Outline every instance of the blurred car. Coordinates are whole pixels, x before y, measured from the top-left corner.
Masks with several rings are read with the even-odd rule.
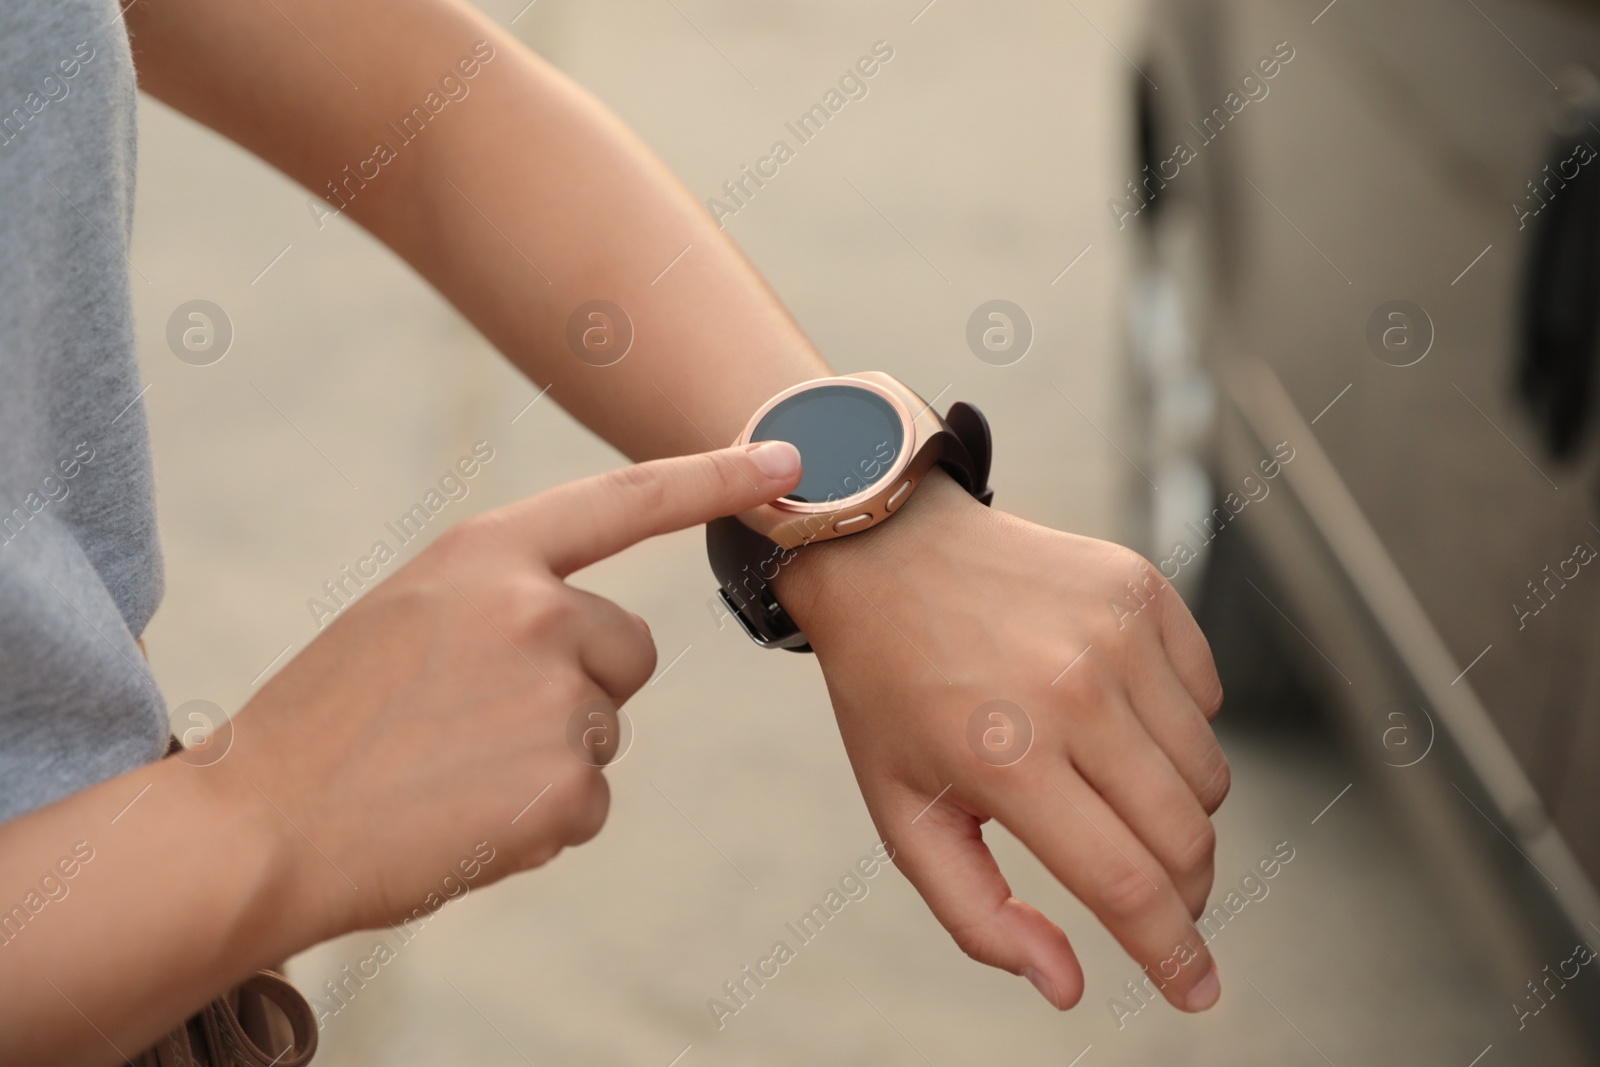
[[[1511,1031],[1542,1003],[1540,985],[1577,942],[1600,945],[1600,593],[1600,439],[1594,382],[1600,284],[1600,4],[1445,0],[1153,0],[1142,50],[1129,55],[1135,119],[1126,185],[1107,200],[1109,217],[1138,247],[1128,329],[1141,448],[1133,502],[1146,555],[1194,599],[1223,665],[1230,706],[1270,716],[1286,684],[1315,695],[1353,749],[1363,754],[1437,877],[1441,902],[1497,963]],[[1557,1002],[1600,1049],[1600,979],[1588,974]]]

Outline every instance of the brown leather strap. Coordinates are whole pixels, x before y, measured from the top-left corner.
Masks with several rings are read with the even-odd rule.
[[[189,1038],[187,1027],[179,1027],[165,1036],[156,1044],[132,1061],[130,1067],[206,1067],[195,1058]]]
[[[945,438],[940,464],[972,495],[986,506],[992,504],[993,490],[988,484],[992,457],[992,435],[986,418],[976,406],[959,400],[952,405],[944,418],[952,436]]]
[[[218,999],[208,1006],[200,1015],[209,1057],[209,1067],[305,1067],[315,1053],[318,1035],[313,1010],[297,990],[280,975],[271,971],[261,971],[242,985],[233,996]],[[293,1031],[289,1041],[281,1043],[269,1032],[271,1015],[265,1010],[269,1004],[282,1014]],[[255,1024],[247,1028],[245,1019]]]
[[[226,996],[218,998],[132,1061],[127,1067],[304,1067],[313,1059],[318,1043],[318,1031],[312,1007],[282,975],[264,969]]]

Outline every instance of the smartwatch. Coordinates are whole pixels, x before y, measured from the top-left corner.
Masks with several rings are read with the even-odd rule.
[[[788,495],[740,514],[715,520],[707,526],[707,551],[722,603],[759,647],[811,652],[806,636],[778,602],[770,583],[805,545],[862,532],[892,518],[934,466],[942,467],[970,494],[987,506],[993,499],[988,483],[992,441],[986,419],[975,406],[957,401],[942,418],[909,387],[886,373],[871,371],[804,382],[778,393],[755,412],[734,445],[780,439],[795,445],[802,459],[802,480]]]

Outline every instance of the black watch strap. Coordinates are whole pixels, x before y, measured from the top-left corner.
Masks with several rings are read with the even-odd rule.
[[[715,520],[706,527],[708,559],[719,584],[718,594],[727,611],[737,619],[750,638],[763,648],[780,648],[797,652],[811,652],[808,640],[777,599],[769,583],[799,549],[786,550],[731,516]],[[972,496],[986,506],[992,503],[993,491],[988,484],[992,452],[991,436],[987,421],[977,406],[957,401],[942,419],[946,432],[941,441],[940,466]]]

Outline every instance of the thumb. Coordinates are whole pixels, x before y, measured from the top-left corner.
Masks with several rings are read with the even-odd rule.
[[[789,492],[800,482],[800,455],[793,445],[779,441],[769,441],[704,453],[645,462],[553,488],[527,501],[519,534],[526,536],[556,576],[563,577],[647,538],[704,523],[767,503]]]

